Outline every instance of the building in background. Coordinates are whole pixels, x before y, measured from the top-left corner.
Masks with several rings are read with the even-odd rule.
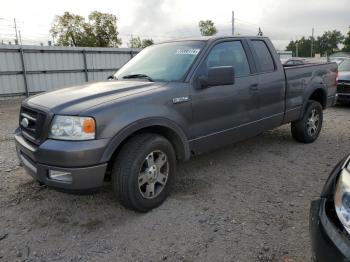
[[[292,52],[293,51],[288,51],[276,50],[281,60],[286,60],[293,57]]]

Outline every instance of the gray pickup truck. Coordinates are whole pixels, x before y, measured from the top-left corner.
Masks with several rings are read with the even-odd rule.
[[[124,206],[138,211],[145,212],[161,204],[168,195],[174,182],[177,160],[186,160],[193,156],[251,137],[284,124],[291,123],[291,134],[298,142],[311,143],[319,136],[322,124],[323,109],[335,103],[337,67],[336,63],[312,64],[283,68],[276,51],[267,37],[241,37],[218,37],[173,41],[153,45],[143,50],[121,68],[108,81],[89,83],[33,96],[23,102],[20,112],[19,127],[15,133],[15,142],[19,158],[28,173],[37,180],[49,186],[67,190],[82,190],[98,188],[106,181],[111,181],[114,192]]]

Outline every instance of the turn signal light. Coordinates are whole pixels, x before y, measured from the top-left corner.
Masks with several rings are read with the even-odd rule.
[[[86,118],[83,123],[83,131],[86,133],[95,133],[96,127],[95,120],[92,118]]]

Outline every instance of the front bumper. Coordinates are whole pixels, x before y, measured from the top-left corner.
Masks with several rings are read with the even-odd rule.
[[[107,163],[98,163],[108,142],[104,140],[82,141],[67,141],[47,140],[39,146],[37,146],[27,141],[21,134],[20,130],[16,130],[15,137],[16,148],[19,160],[23,165],[27,173],[37,180],[49,186],[62,189],[71,190],[80,190],[93,189],[102,186],[107,167]]]
[[[350,93],[337,93],[337,102],[350,102]]]
[[[311,203],[310,214],[310,232],[312,247],[312,255],[313,261],[321,262],[325,262],[350,261],[350,240],[347,235],[342,232],[338,228],[329,218],[326,212],[326,198],[321,198],[316,200]]]

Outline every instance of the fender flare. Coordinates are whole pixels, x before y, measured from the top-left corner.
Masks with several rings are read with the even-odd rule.
[[[113,156],[114,153],[122,143],[126,139],[131,135],[140,130],[145,128],[152,127],[162,127],[172,131],[178,138],[181,143],[182,151],[182,157],[185,161],[190,158],[190,149],[188,140],[186,135],[183,131],[177,124],[170,120],[165,118],[160,118],[154,117],[156,118],[148,118],[140,120],[133,122],[125,127],[116,134],[111,140],[108,144],[107,148],[105,149],[100,162],[109,162]]]
[[[318,90],[320,90],[322,92],[322,96],[326,97],[325,98],[326,101],[327,99],[327,93],[324,87],[325,86],[317,86],[315,87],[305,94],[305,99],[303,103],[301,112],[300,113],[300,118],[302,118],[304,114],[307,107],[308,102],[309,102],[312,95]],[[321,102],[321,104],[324,109],[325,107]],[[324,102],[326,102],[325,100]]]

